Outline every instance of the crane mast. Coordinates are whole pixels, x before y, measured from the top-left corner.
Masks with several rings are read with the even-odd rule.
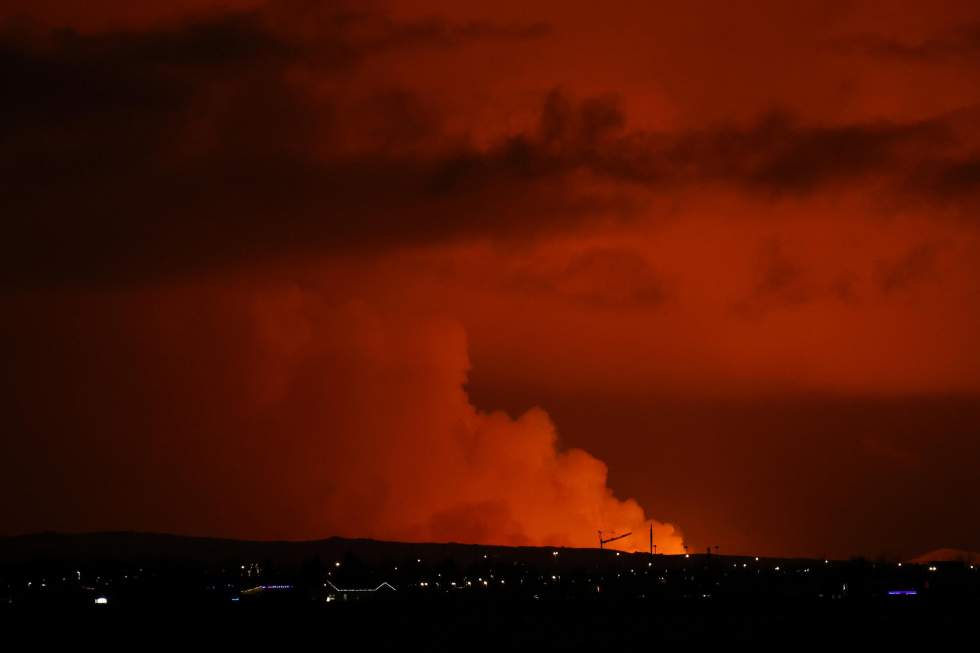
[[[608,538],[603,538],[602,531],[598,531],[600,547],[600,551],[604,549],[604,545],[611,542],[625,538],[632,535],[632,532],[628,532],[624,534],[619,535]]]

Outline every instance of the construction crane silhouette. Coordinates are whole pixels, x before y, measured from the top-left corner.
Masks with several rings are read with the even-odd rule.
[[[602,535],[602,531],[601,530],[597,531],[599,536],[600,550],[603,550],[605,544],[611,542],[625,538],[632,535],[632,532],[628,532],[624,534],[604,539]]]

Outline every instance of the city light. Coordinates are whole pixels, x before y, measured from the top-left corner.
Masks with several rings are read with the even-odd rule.
[[[266,578],[264,570],[254,582],[245,580],[258,565],[248,562],[242,575],[236,565],[217,567],[207,573],[212,574],[198,589],[188,588],[183,597],[202,590],[222,601],[254,605],[267,601],[315,599],[332,601],[369,600],[373,592],[390,593],[392,599],[426,600],[451,593],[459,598],[496,597],[579,597],[602,584],[601,593],[617,599],[632,597],[647,600],[655,597],[712,599],[732,596],[738,592],[811,595],[822,600],[856,597],[923,596],[927,586],[929,601],[953,591],[956,586],[976,587],[978,562],[968,560],[960,565],[937,562],[905,565],[899,562],[868,564],[867,572],[877,578],[873,584],[841,584],[852,564],[846,561],[836,562],[833,569],[805,559],[788,560],[784,574],[782,558],[700,556],[696,553],[662,557],[653,575],[653,557],[616,551],[617,556],[628,554],[629,566],[598,551],[596,557],[562,557],[568,550],[544,549],[531,556],[520,549],[513,558],[505,551],[494,552],[495,563],[464,568],[445,565],[437,555],[390,580],[398,580],[401,593],[383,579],[393,568],[392,561],[357,562],[355,586],[339,587],[334,583],[342,575],[336,567],[348,568],[347,558],[326,567],[312,586],[297,573],[270,561],[276,575]],[[135,574],[133,569],[100,575],[93,570],[80,574],[74,570],[64,575],[36,574],[17,583],[20,593],[60,593],[62,583],[77,584],[89,606],[113,604],[116,610],[129,604],[133,592],[155,592],[156,572]],[[464,564],[479,561],[484,554],[477,553]],[[759,560],[750,575],[748,561]],[[816,583],[801,583],[792,581],[814,578]],[[125,583],[125,591],[117,591],[115,583]],[[80,582],[91,574],[90,586]],[[643,570],[641,559],[647,558],[647,571]],[[145,588],[137,588],[139,582],[149,583]]]

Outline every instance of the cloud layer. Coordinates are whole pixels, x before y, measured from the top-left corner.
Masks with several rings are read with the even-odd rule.
[[[764,199],[854,189],[886,196],[889,207],[926,202],[972,213],[976,206],[978,109],[913,121],[878,120],[826,125],[803,123],[790,112],[771,111],[744,123],[714,124],[672,131],[630,130],[622,100],[607,95],[576,100],[563,91],[542,89],[536,122],[478,145],[469,133],[452,132],[436,100],[395,81],[381,85],[364,71],[370,62],[434,49],[442,53],[472,45],[492,48],[549,37],[543,23],[453,22],[432,18],[405,21],[308,3],[273,3],[263,8],[130,30],[89,34],[11,25],[3,32],[0,62],[11,95],[2,135],[3,212],[10,217],[0,273],[5,284],[138,280],[224,266],[248,265],[353,248],[385,248],[468,239],[523,237],[574,230],[602,215],[635,216],[658,197],[717,186]]]

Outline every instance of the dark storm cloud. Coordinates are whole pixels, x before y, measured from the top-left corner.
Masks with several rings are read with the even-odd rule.
[[[808,278],[803,266],[797,259],[786,252],[784,247],[777,239],[764,242],[756,256],[752,287],[747,296],[734,304],[732,308],[737,315],[748,318],[759,318],[774,309],[797,306],[811,301],[819,295],[818,290]]]
[[[432,160],[419,160],[405,149],[434,137],[431,117],[414,94],[397,89],[375,92],[357,108],[356,116],[337,117],[336,97],[320,98],[289,76],[300,69],[327,81],[347,74],[366,58],[385,51],[431,46],[454,47],[470,42],[536,38],[546,32],[545,26],[499,26],[488,23],[451,24],[437,19],[400,23],[368,14],[314,14],[316,38],[307,38],[297,27],[298,17],[246,13],[171,28],[84,36],[68,32],[40,32],[8,27],[0,44],[0,72],[10,91],[0,135],[5,147],[0,159],[3,189],[2,208],[9,221],[1,278],[8,283],[167,273],[310,245],[370,238],[401,238],[399,224],[384,223],[396,208],[405,211],[403,223],[427,233],[412,204],[431,192]],[[354,130],[371,134],[361,153],[339,155],[337,142]],[[445,223],[445,213],[432,219]]]
[[[817,270],[808,267],[795,253],[791,252],[778,240],[771,239],[763,242],[754,259],[752,283],[745,296],[732,305],[733,313],[741,317],[752,319],[761,318],[775,310],[797,307],[817,301],[851,302],[868,297],[867,290],[863,293],[858,290],[860,279],[845,271],[821,277]],[[894,296],[940,280],[940,261],[944,249],[938,242],[925,242],[916,245],[894,256],[883,258],[874,263],[871,275],[871,291],[884,296]]]
[[[925,39],[916,41],[899,39],[894,37],[870,34],[862,34],[835,41],[832,45],[833,49],[846,54],[854,53],[886,58],[907,62],[928,63],[947,63],[953,61],[968,63],[980,63],[980,24],[972,24]]]
[[[570,108],[555,108],[566,100],[550,97],[543,112],[541,150],[566,166],[584,166],[609,177],[659,188],[691,184],[717,183],[734,186],[748,193],[775,196],[805,194],[854,183],[887,180],[904,186],[909,177],[928,171],[915,185],[918,195],[964,195],[976,192],[972,159],[957,159],[949,153],[958,140],[944,118],[910,123],[883,122],[824,126],[802,124],[789,113],[775,111],[748,125],[722,125],[676,133],[640,133],[623,130],[627,119],[614,99],[592,99],[581,104],[573,121]]]
[[[356,40],[360,52],[377,52],[390,49],[418,46],[431,47],[457,47],[473,41],[519,41],[547,36],[552,31],[548,23],[538,22],[527,24],[499,24],[486,21],[471,21],[459,24],[455,24],[438,17],[429,17],[410,22],[400,22],[370,14],[358,13],[341,15],[337,22],[348,27],[361,28],[364,34],[364,38]]]
[[[0,270],[0,282],[7,286],[97,279],[121,281],[346,248],[422,243],[461,237],[497,237],[570,227],[596,211],[630,209],[629,188],[668,192],[698,184],[726,184],[762,196],[810,193],[835,185],[885,180],[904,186],[910,171],[925,171],[912,187],[918,197],[974,195],[977,176],[973,159],[951,159],[947,152],[953,138],[943,121],[808,127],[778,112],[749,125],[728,125],[672,134],[630,131],[621,104],[612,96],[575,101],[557,90],[545,97],[539,127],[484,149],[446,138],[435,102],[408,89],[378,89],[352,108],[349,95],[328,85],[347,83],[364,59],[392,51],[538,38],[548,32],[544,25],[453,24],[434,18],[404,23],[367,13],[313,11],[300,4],[289,11],[260,11],[147,30],[90,35],[8,28],[0,41],[0,72],[8,87],[0,138],[1,209],[7,220]],[[600,192],[573,179],[582,173],[624,186],[623,193]]]
[[[977,151],[943,160],[925,160],[910,172],[903,194],[910,194],[914,197],[931,199],[941,204],[955,204],[967,199],[976,200],[980,193],[980,151]]]
[[[913,248],[896,258],[879,262],[877,266],[877,279],[880,290],[886,294],[897,292],[918,284],[937,279],[938,275],[937,269],[940,247],[935,243],[924,243]]]
[[[669,284],[640,252],[622,247],[593,247],[558,262],[543,263],[539,260],[532,260],[521,266],[507,277],[505,285],[508,290],[541,298],[554,297],[598,310],[641,309],[657,309],[670,299]]]

